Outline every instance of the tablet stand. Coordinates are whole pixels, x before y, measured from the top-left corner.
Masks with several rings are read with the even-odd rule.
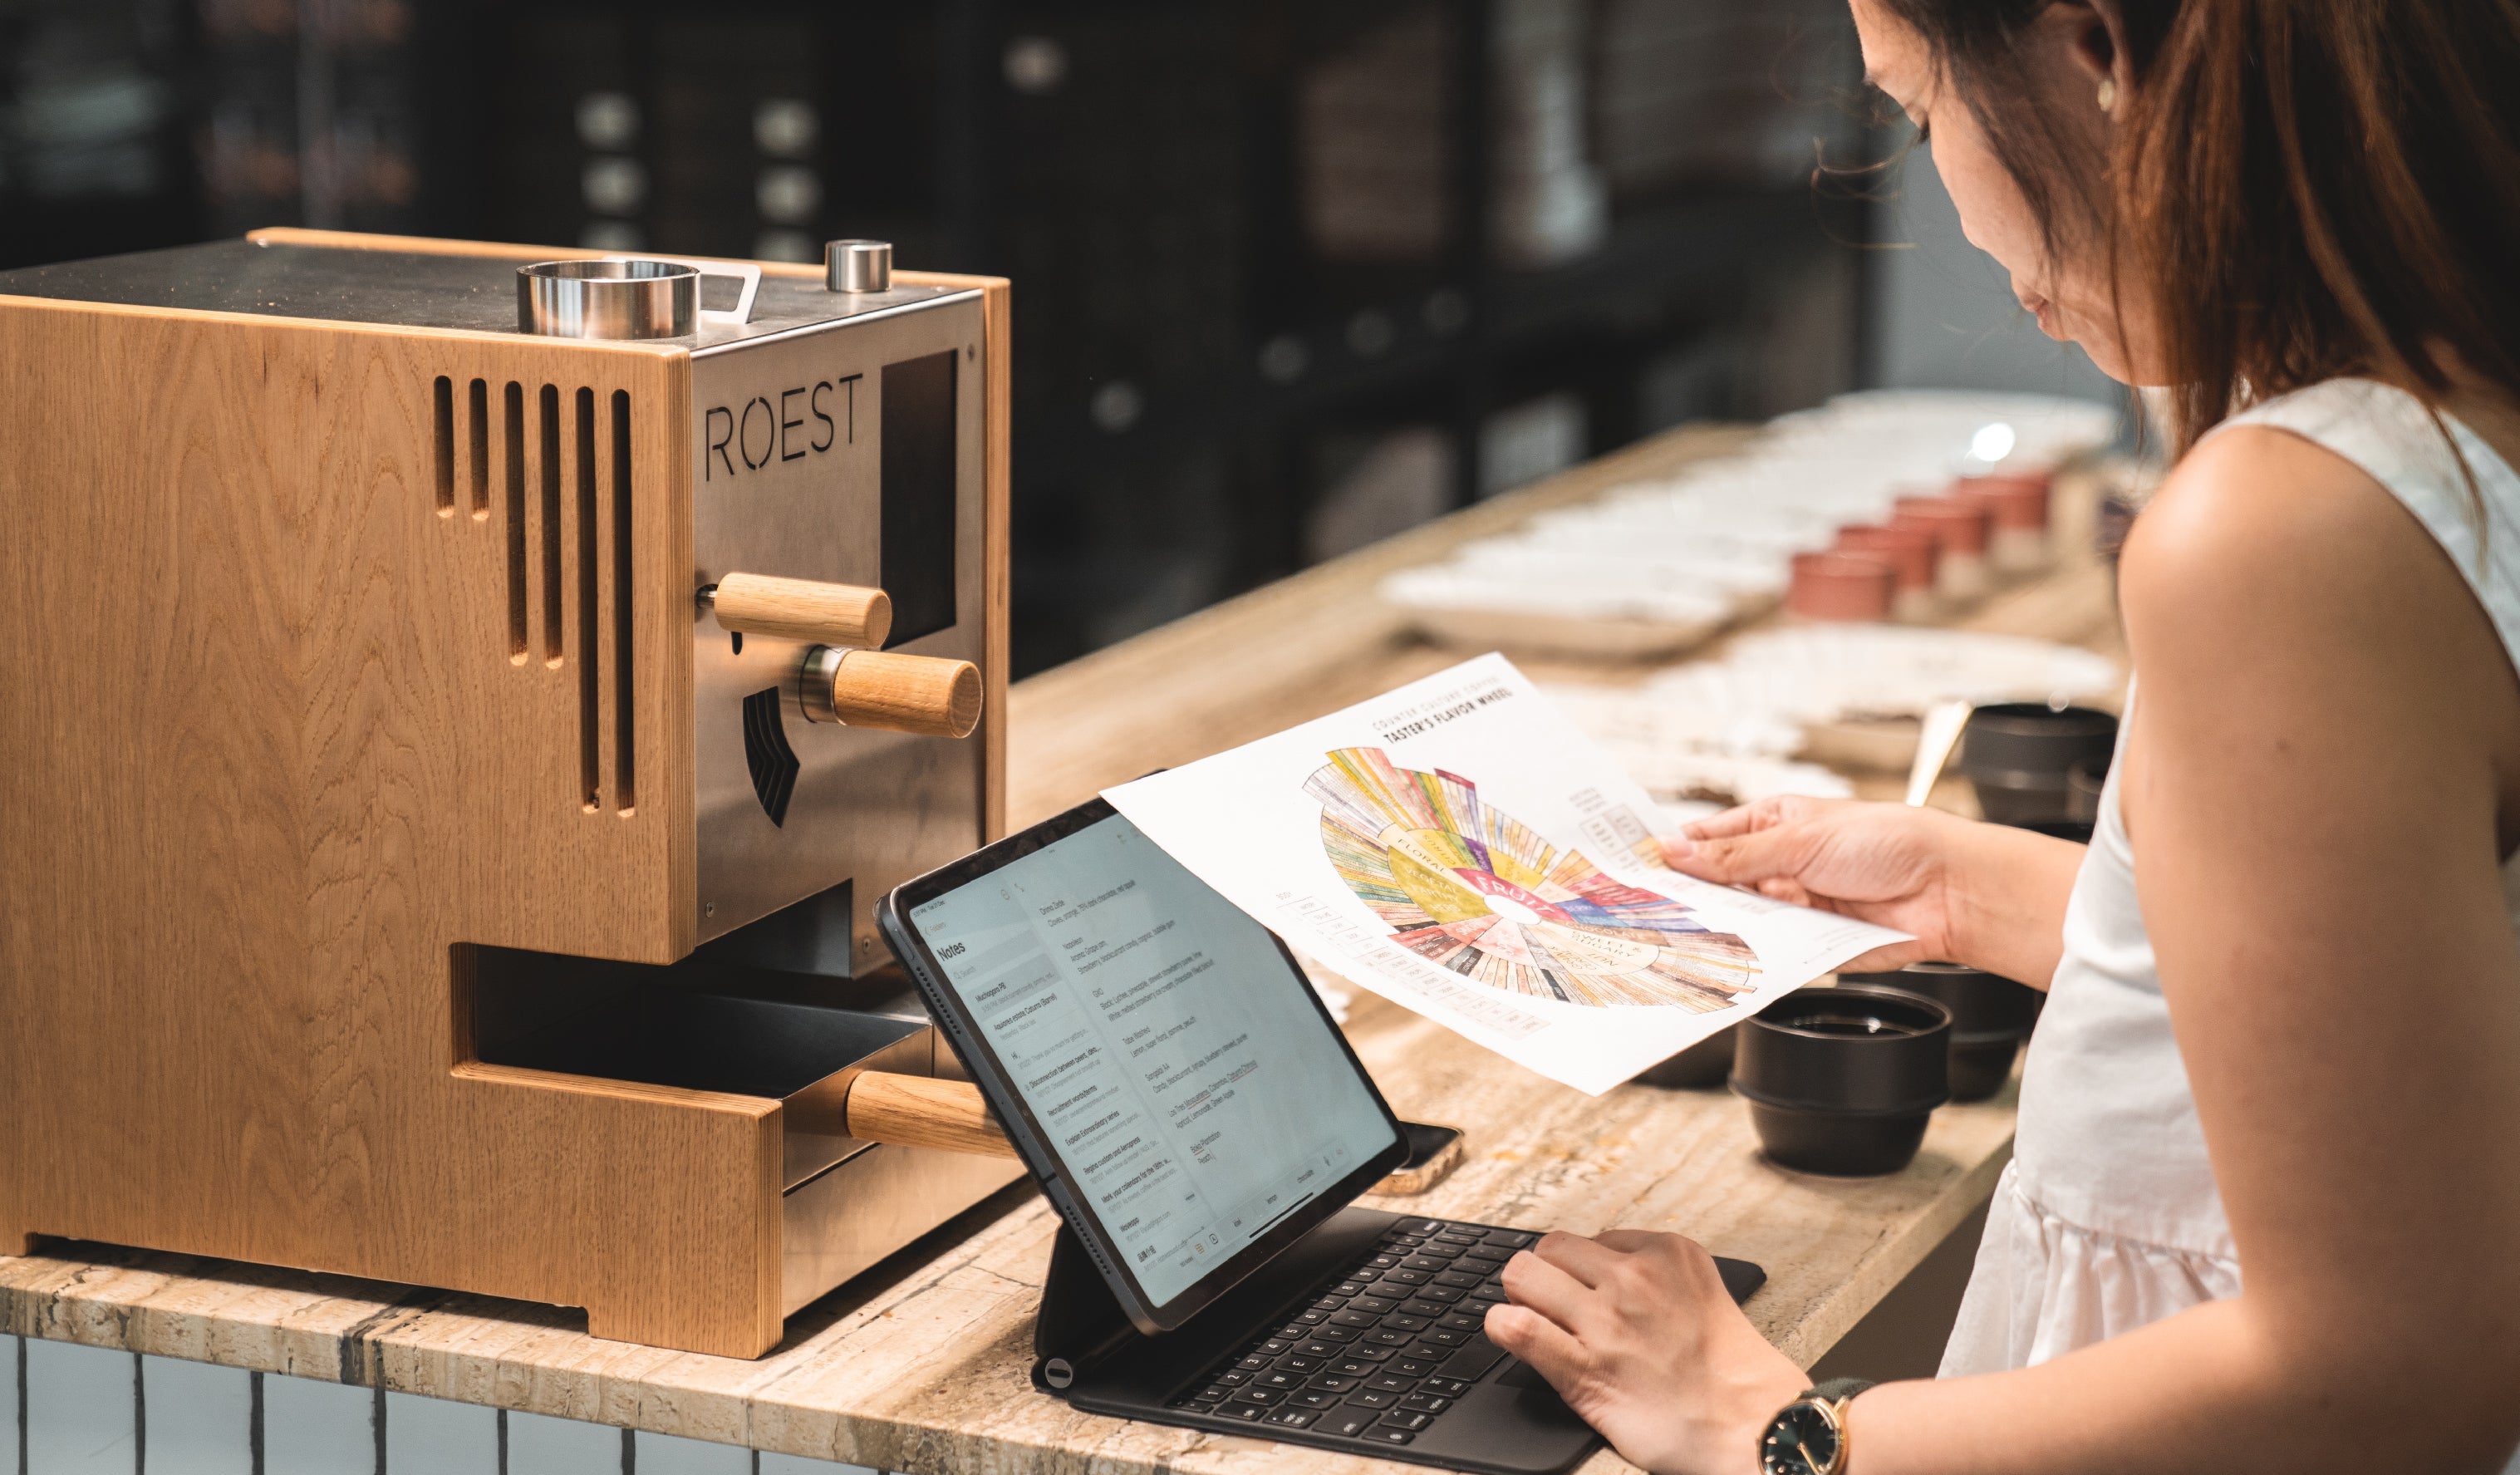
[[[1071,1386],[1077,1373],[1121,1345],[1136,1331],[1074,1230],[1062,1221],[1056,1236],[1037,1317],[1032,1381],[1038,1390],[1055,1393]]]

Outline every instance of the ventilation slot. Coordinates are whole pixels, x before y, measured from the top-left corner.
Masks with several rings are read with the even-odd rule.
[[[454,509],[455,479],[455,438],[452,388],[450,378],[441,375],[435,379],[433,388],[433,423],[434,479],[437,512],[441,516],[450,515]]]
[[[507,584],[511,660],[521,665],[528,655],[527,517],[525,468],[525,431],[522,390],[520,383],[512,380],[505,385],[504,401],[507,563]]]
[[[562,437],[558,387],[545,383],[540,394],[540,459],[541,517],[539,533],[543,561],[543,645],[546,663],[556,668],[562,661],[562,631],[564,604],[562,466]]]
[[[489,514],[489,464],[490,430],[486,381],[477,378],[471,380],[468,397],[471,505],[472,516],[477,520],[485,520]]]
[[[611,395],[613,568],[611,581],[614,624],[611,672],[615,721],[614,786],[617,807],[625,816],[636,807],[634,612],[634,527],[630,395],[618,389]]]
[[[773,824],[782,827],[800,766],[784,733],[784,705],[780,689],[771,687],[747,696],[742,703],[743,727],[746,757],[757,798]]]
[[[575,393],[578,619],[576,627],[579,666],[581,782],[586,810],[595,811],[602,806],[602,696],[598,648],[604,630],[599,618],[598,546],[601,527],[597,507],[596,426],[593,390],[582,386]]]

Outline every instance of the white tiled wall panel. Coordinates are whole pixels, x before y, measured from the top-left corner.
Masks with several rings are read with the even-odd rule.
[[[252,1374],[229,1367],[0,1335],[0,1475],[257,1475],[252,1453]],[[521,1412],[506,1414],[506,1462],[501,1469],[501,1414],[492,1408],[396,1393],[384,1398],[384,1452],[380,1470],[374,1392],[365,1388],[271,1374],[261,1376],[264,1460],[259,1475],[627,1475],[623,1431],[610,1426]],[[634,1437],[635,1475],[880,1475],[864,1467],[643,1432]],[[26,1436],[26,1459],[20,1465],[20,1428]]]
[[[508,1416],[508,1475],[620,1475],[622,1464],[622,1431],[615,1427],[514,1410]]]
[[[386,1396],[386,1469],[396,1475],[496,1475],[498,1456],[498,1411],[486,1407],[390,1392]]]
[[[26,1475],[132,1475],[136,1461],[135,1358],[132,1354],[37,1339],[27,1342],[26,1382]]]
[[[156,1357],[142,1358],[144,1393],[142,1408],[147,1475],[253,1475],[250,1449],[251,1375],[243,1369]]]
[[[263,1378],[265,1475],[376,1475],[375,1393],[365,1387],[268,1374]]]
[[[22,1340],[12,1336],[0,1336],[0,1475],[21,1475],[19,1460],[20,1403],[19,1387],[23,1352]]]
[[[752,1453],[744,1448],[641,1431],[636,1436],[636,1475],[752,1475]],[[398,1470],[395,1475],[409,1475]]]
[[[879,1475],[862,1466],[765,1452],[760,1454],[759,1475]]]

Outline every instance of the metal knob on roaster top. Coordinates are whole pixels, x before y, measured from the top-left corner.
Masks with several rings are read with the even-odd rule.
[[[891,289],[892,246],[888,242],[860,239],[829,241],[826,247],[826,284],[829,291],[836,292],[867,293],[886,291]]]

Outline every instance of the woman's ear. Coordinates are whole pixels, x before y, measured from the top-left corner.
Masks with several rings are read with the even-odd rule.
[[[2050,6],[2044,21],[2064,32],[2067,52],[2073,63],[2096,91],[2110,98],[2132,86],[2133,79],[2122,33],[2122,15],[2113,0],[2063,0]]]

